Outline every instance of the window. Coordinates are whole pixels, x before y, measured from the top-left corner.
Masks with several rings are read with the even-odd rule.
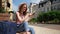
[[[42,6],[43,8],[43,3]]]
[[[40,3],[38,7],[39,9],[40,7]]]

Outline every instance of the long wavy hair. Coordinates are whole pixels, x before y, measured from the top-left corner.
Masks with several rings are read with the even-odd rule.
[[[25,4],[26,6],[26,10],[24,12],[23,10],[23,15],[26,15],[27,11],[27,5],[28,4],[24,3],[19,6],[19,11],[17,12],[21,13],[22,8]]]

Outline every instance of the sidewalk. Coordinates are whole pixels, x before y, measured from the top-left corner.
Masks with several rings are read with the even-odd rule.
[[[50,24],[36,24],[34,25],[29,25],[29,26],[34,28],[36,34],[60,34],[60,25],[56,25]]]

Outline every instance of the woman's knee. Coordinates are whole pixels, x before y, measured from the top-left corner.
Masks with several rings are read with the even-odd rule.
[[[28,22],[25,22],[23,23],[24,27],[28,27]]]
[[[29,26],[29,31],[34,31],[34,28],[30,27]]]
[[[28,25],[28,22],[25,21],[24,24]]]
[[[28,26],[29,28],[28,23],[29,22],[25,22],[23,23],[25,31],[28,31],[29,30]]]

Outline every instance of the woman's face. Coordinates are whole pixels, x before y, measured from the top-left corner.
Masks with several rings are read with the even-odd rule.
[[[23,12],[26,11],[27,7],[26,5],[23,5],[22,10]]]

